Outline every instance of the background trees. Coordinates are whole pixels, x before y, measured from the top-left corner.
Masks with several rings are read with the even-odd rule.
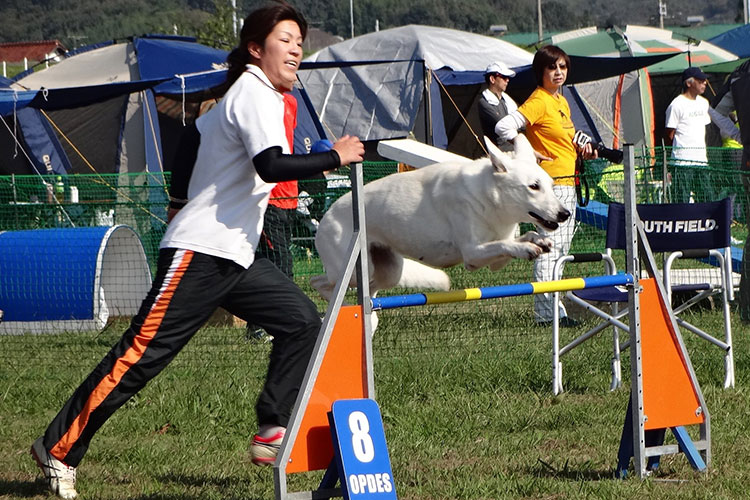
[[[0,6],[0,42],[58,39],[69,48],[105,40],[149,33],[174,33],[202,37],[215,46],[234,43],[229,0],[79,0],[4,0]],[[354,35],[375,31],[376,21],[381,29],[410,24],[421,24],[447,27],[478,33],[486,33],[491,25],[505,24],[511,32],[536,31],[536,0],[354,0]],[[658,3],[654,0],[543,0],[543,22],[545,30],[557,31],[592,25],[603,26],[610,24],[648,24],[654,20]],[[350,36],[349,0],[291,0],[305,15],[312,26],[346,38]],[[715,0],[711,2],[700,0],[667,0],[670,25],[681,24],[687,15],[703,15],[709,23],[736,22],[742,6],[739,0]],[[268,0],[236,0],[240,18]]]

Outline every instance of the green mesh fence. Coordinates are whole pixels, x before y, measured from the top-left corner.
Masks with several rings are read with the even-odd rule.
[[[0,176],[0,231],[18,230],[125,225],[134,229],[140,237],[150,262],[154,262],[160,240],[166,227],[166,209],[169,174],[160,175],[148,174],[86,174],[61,176]]]
[[[141,175],[81,175],[61,177],[62,193],[56,190],[57,177],[22,176],[0,177],[0,229],[6,231],[29,229],[106,226],[125,223],[140,236],[148,263],[152,269],[158,252],[158,245],[166,226],[166,187],[170,178]],[[405,352],[448,353],[457,341],[494,345],[499,335],[517,342],[548,342],[549,330],[535,326],[531,297],[516,297],[495,301],[444,305],[381,313],[381,326],[377,337],[378,349],[394,355]],[[697,202],[734,196],[733,245],[739,252],[747,241],[747,218],[748,202],[747,175],[740,172],[737,151],[720,148],[709,148],[709,165],[688,167],[675,165],[670,159],[670,150],[657,149],[637,152],[637,200],[640,204],[674,201],[676,169],[689,168],[703,175],[703,181],[690,185],[689,198]],[[342,169],[325,179],[300,181],[299,208],[293,222],[293,245],[295,281],[318,305],[322,313],[327,305],[309,285],[309,277],[324,272],[314,249],[314,236],[318,221],[337,198],[350,190],[349,171]],[[590,206],[623,200],[623,166],[597,160],[588,163],[581,181]],[[454,289],[529,282],[532,278],[532,262],[516,260],[496,273],[486,269],[469,273],[460,266],[448,270]],[[586,224],[577,224],[571,252],[601,251],[604,247],[604,229]],[[396,172],[398,164],[391,162],[364,164],[365,182]],[[601,275],[603,271],[600,264],[585,264],[565,269],[565,277]],[[417,325],[428,318],[436,321],[427,332]],[[396,289],[381,292],[381,295],[410,293],[414,290]],[[585,311],[570,309],[569,315],[586,319]],[[215,340],[234,346],[235,334],[229,334],[231,338]],[[615,256],[619,266],[624,268],[624,256]],[[709,266],[692,262],[684,265],[692,267]],[[54,299],[64,301],[67,297],[61,296]],[[523,224],[522,231],[532,228]]]
[[[34,176],[30,175],[0,176],[0,231],[123,225],[133,228],[141,238],[149,263],[154,265],[158,252],[158,246],[166,228],[166,209],[170,174],[98,174]],[[300,197],[299,207],[293,230],[294,251],[303,261],[312,249],[315,227],[325,211],[338,197],[350,190],[349,169],[343,168],[325,179],[299,181]],[[397,164],[393,162],[365,162],[364,167],[365,182],[396,172]],[[304,262],[300,262],[304,274]]]

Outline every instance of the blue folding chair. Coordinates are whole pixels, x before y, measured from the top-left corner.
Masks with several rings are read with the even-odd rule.
[[[706,340],[724,351],[725,388],[734,387],[735,379],[729,303],[734,297],[734,287],[731,264],[731,244],[732,198],[727,198],[718,202],[661,204],[643,204],[637,206],[638,215],[643,224],[652,251],[666,254],[662,271],[664,285],[670,298],[673,292],[693,292],[692,297],[674,309],[678,325]],[[628,295],[626,288],[612,287],[597,289],[587,289],[565,292],[567,299],[605,320],[560,348],[558,317],[553,318],[553,390],[556,395],[563,390],[561,356],[608,327],[613,326],[612,380],[610,389],[614,390],[621,385],[621,351],[627,348],[627,343],[620,344],[619,331],[629,332],[628,326],[620,320],[627,315],[627,307],[619,307],[627,303]],[[561,279],[564,266],[575,263],[603,262],[606,274],[617,274],[612,251],[625,249],[625,207],[619,203],[610,203],[608,210],[606,228],[606,251],[601,253],[570,254],[557,259],[553,274],[554,281]],[[724,326],[724,340],[718,339],[682,318],[678,315],[706,298],[716,295],[721,297]],[[697,259],[712,265],[686,269],[674,269],[673,264],[679,259]],[[560,292],[554,294],[555,314],[559,310]],[[606,303],[612,305],[609,312],[591,303]]]

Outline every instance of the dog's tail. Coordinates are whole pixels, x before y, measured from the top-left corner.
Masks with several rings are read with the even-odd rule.
[[[402,273],[397,286],[410,288],[429,289],[445,291],[450,290],[450,279],[444,271],[430,267],[413,260],[408,259],[404,259]]]

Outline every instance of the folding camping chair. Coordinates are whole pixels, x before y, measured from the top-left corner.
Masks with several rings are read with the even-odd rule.
[[[734,297],[730,232],[732,208],[732,198],[727,198],[718,202],[665,204],[645,204],[637,206],[638,215],[643,224],[652,251],[666,253],[661,278],[669,296],[675,291],[695,293],[690,299],[674,309],[678,325],[724,350],[725,381],[723,387],[734,387],[735,381],[729,303]],[[627,314],[628,293],[624,288],[612,287],[600,289],[586,289],[566,292],[565,296],[571,301],[605,320],[560,348],[559,331],[559,292],[554,294],[556,316],[553,321],[553,390],[556,395],[563,390],[561,356],[608,327],[613,326],[613,350],[611,391],[621,385],[621,371],[620,352],[627,347],[627,342],[620,346],[619,331],[629,332],[628,326],[619,320]],[[603,262],[606,274],[617,274],[617,268],[613,256],[613,250],[625,250],[625,207],[619,203],[610,203],[606,223],[606,249],[604,253],[570,254],[557,259],[554,269],[553,280],[561,279],[564,265],[573,263]],[[683,319],[678,315],[704,299],[715,295],[721,296],[724,325],[724,340],[718,339]],[[712,265],[701,268],[674,269],[673,265],[677,259],[697,259]],[[603,302],[612,305],[609,313],[591,302]]]

